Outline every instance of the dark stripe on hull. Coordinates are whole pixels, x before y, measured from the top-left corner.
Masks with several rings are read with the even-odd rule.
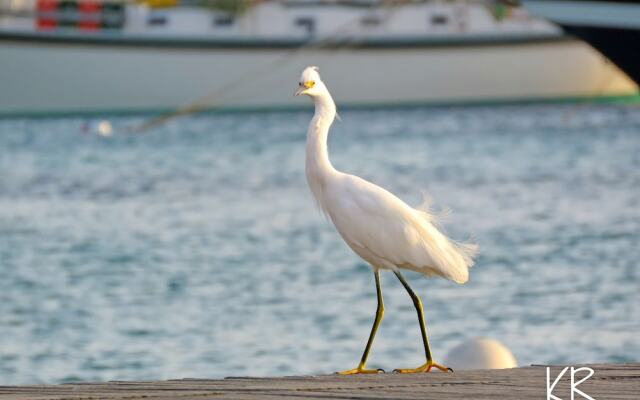
[[[578,1],[588,3],[597,3],[624,4],[637,4],[639,0],[572,0],[574,1]],[[545,1],[551,3],[559,3],[562,1],[556,0],[537,0],[540,1]]]
[[[453,37],[427,38],[422,37],[393,39],[356,39],[344,40],[338,39],[314,41],[310,40],[287,39],[275,40],[253,39],[228,39],[170,38],[131,37],[115,35],[106,35],[98,36],[63,33],[32,33],[0,32],[0,42],[15,42],[40,44],[122,47],[187,49],[216,49],[239,50],[254,49],[258,50],[281,49],[293,49],[305,46],[312,48],[335,49],[345,48],[370,49],[436,48],[457,47],[475,47],[505,45],[537,44],[555,42],[563,42],[576,40],[567,36],[550,34],[538,35],[497,35],[475,36],[464,38]]]
[[[566,31],[586,41],[610,59],[630,77],[638,84],[640,84],[640,30],[578,26],[562,26]]]
[[[509,107],[515,105],[528,106],[538,106],[542,104],[603,104],[608,105],[612,104],[631,105],[635,106],[640,105],[640,94],[625,94],[625,95],[585,96],[522,98],[490,98],[479,100],[422,101],[404,102],[383,102],[372,104],[349,103],[341,104],[341,110],[361,110],[416,109],[433,108],[502,106]],[[115,116],[147,116],[174,112],[176,108],[140,108],[138,109],[106,109],[82,111],[34,111],[4,112],[0,109],[0,120],[16,118],[57,118]],[[199,113],[227,114],[252,112],[257,113],[284,112],[297,112],[312,109],[313,106],[305,105],[298,106],[257,106],[235,107],[213,106],[203,109]]]

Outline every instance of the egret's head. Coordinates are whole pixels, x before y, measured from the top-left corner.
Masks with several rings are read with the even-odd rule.
[[[320,77],[318,68],[314,66],[307,66],[303,71],[300,78],[298,83],[298,87],[294,95],[296,96],[303,95],[307,95],[311,97],[317,96],[323,91],[324,85]]]

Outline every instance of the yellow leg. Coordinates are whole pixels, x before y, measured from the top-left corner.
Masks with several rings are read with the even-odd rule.
[[[420,325],[422,338],[427,362],[418,368],[406,369],[396,369],[395,372],[402,373],[413,373],[430,372],[434,368],[438,369],[445,372],[453,372],[452,369],[439,364],[433,361],[433,359],[430,348],[426,328],[426,324],[424,316],[424,312],[422,302],[419,297],[415,294],[399,271],[393,271],[396,275],[409,294],[412,299],[417,312]]]
[[[360,362],[357,368],[339,372],[340,375],[363,374],[369,374],[384,373],[384,370],[378,369],[366,369],[366,362],[378,328],[384,316],[384,306],[381,287],[379,271],[377,269],[374,273],[376,285],[377,298],[378,304],[375,318],[369,338]]]

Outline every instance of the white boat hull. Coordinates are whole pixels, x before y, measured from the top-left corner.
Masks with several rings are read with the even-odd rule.
[[[589,46],[576,40],[564,39],[524,43],[503,43],[475,45],[427,45],[333,48],[308,48],[300,51],[285,47],[232,47],[127,46],[84,43],[57,43],[19,40],[0,40],[0,114],[131,112],[175,109],[204,98],[200,105],[204,108],[273,108],[299,106],[304,102],[292,97],[301,68],[311,64],[319,66],[338,103],[342,105],[395,105],[415,103],[444,103],[525,100],[637,94],[638,87],[616,67]]]

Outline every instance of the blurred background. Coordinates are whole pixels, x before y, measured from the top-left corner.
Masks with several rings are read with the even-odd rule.
[[[304,177],[304,141],[312,106],[306,99],[292,98],[302,67],[317,64],[338,105],[343,122],[334,125],[329,145],[334,166],[384,186],[412,205],[420,204],[426,191],[449,233],[457,239],[476,238],[482,252],[466,286],[409,273],[408,278],[423,299],[432,345],[437,359],[470,337],[491,337],[509,346],[520,364],[637,361],[640,357],[640,275],[640,113],[638,109],[640,6],[633,3],[541,1],[192,1],[0,0],[0,384],[51,383],[78,381],[327,373],[353,367],[361,354],[375,311],[375,289],[370,268],[345,246],[333,228],[315,208]],[[387,311],[370,358],[370,365],[387,369],[419,365],[423,357],[416,318],[410,299],[396,280],[383,273]]]

